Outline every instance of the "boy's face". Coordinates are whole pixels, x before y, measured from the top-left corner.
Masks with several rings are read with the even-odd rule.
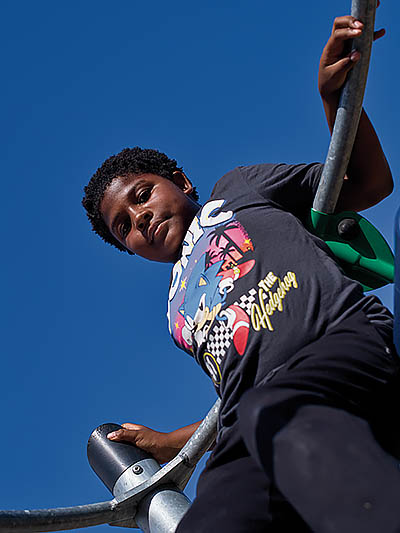
[[[198,204],[189,196],[193,189],[192,185],[184,174],[178,171],[173,173],[173,181],[154,174],[133,175],[114,178],[105,192],[100,207],[103,218],[112,235],[124,246],[132,252],[150,260],[161,262],[174,262],[178,260],[182,243],[186,232],[199,208]]]

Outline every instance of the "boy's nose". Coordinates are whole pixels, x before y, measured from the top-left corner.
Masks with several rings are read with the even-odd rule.
[[[148,228],[150,221],[152,217],[151,213],[148,211],[141,211],[135,215],[134,218],[134,224],[137,230],[141,231],[142,233],[146,231]]]

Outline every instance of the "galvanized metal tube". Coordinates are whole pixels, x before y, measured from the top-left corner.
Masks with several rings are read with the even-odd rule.
[[[174,486],[165,486],[158,488],[153,492],[145,496],[139,504],[135,517],[136,523],[144,533],[174,533],[179,523],[190,507],[191,503],[187,497]]]
[[[352,151],[355,137],[359,122],[367,77],[373,39],[376,5],[376,0],[353,0],[351,14],[364,23],[364,29],[362,35],[354,40],[352,49],[361,52],[361,57],[357,64],[353,67],[348,76],[342,91],[332,136],[325,164],[318,189],[314,200],[313,209],[325,213],[330,214],[334,212]]]
[[[27,510],[15,510],[0,511],[0,529],[1,533],[36,532],[62,531],[98,525],[111,522],[116,518],[114,513],[115,503],[111,501],[71,507],[47,509]]]

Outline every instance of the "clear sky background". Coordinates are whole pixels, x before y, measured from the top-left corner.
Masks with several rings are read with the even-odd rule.
[[[2,82],[0,86],[2,106],[2,238],[1,371],[0,507],[4,509],[68,506],[106,500],[112,497],[87,464],[86,443],[91,431],[101,423],[132,421],[167,431],[202,418],[216,398],[210,381],[188,356],[176,349],[169,337],[165,316],[170,267],[120,253],[92,234],[80,203],[84,185],[104,159],[128,146],[156,148],[177,159],[197,186],[202,200],[206,201],[216,179],[235,166],[265,162],[308,162],[324,160],[330,139],[316,85],[319,56],[331,30],[333,17],[350,12],[350,1],[283,2],[220,0],[213,2],[110,0],[13,2],[9,0],[1,4]],[[374,45],[365,103],[390,161],[397,189],[388,199],[365,214],[393,244],[393,220],[399,201],[400,156],[398,139],[399,31],[400,4],[394,0],[386,0],[378,10],[377,27],[387,27],[387,36]],[[377,291],[387,306],[393,308],[393,287]],[[193,498],[196,475],[186,491]],[[109,526],[98,526],[96,531],[110,531]]]

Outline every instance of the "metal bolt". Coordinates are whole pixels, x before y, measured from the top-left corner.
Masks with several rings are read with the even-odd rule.
[[[342,219],[338,225],[337,229],[339,236],[346,240],[352,240],[357,237],[360,232],[360,228],[357,221],[351,218]]]
[[[132,469],[134,473],[134,474],[138,475],[142,473],[143,472],[143,468],[139,465],[134,465]]]
[[[366,510],[368,510],[372,508],[372,504],[369,502],[365,502],[363,506]]]

